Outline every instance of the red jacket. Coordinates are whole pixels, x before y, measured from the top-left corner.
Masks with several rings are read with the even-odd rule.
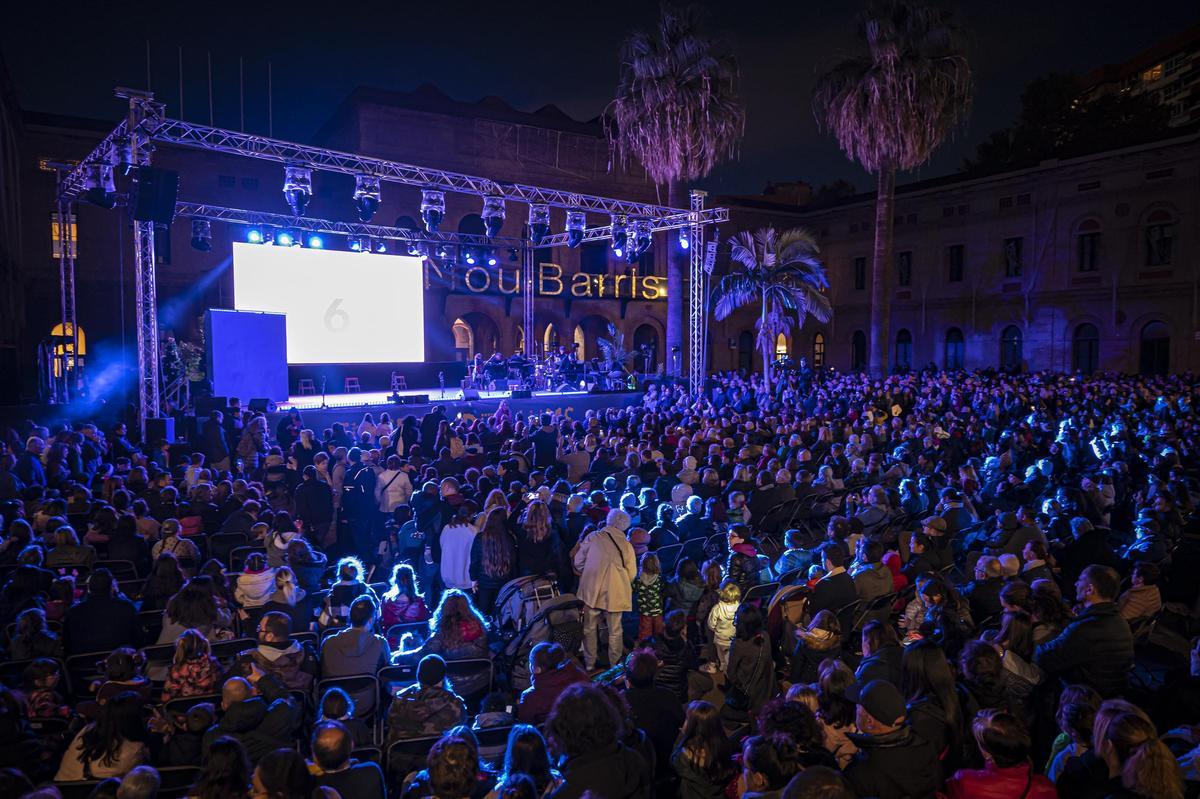
[[[984,769],[960,769],[947,783],[947,796],[951,799],[1016,799],[1024,795],[1025,799],[1057,799],[1058,795],[1055,785],[1043,775],[1030,775],[1030,764],[1004,768],[999,768],[989,762]]]
[[[570,685],[590,681],[587,675],[573,660],[567,660],[561,667],[553,671],[546,671],[533,676],[533,684],[522,692],[517,709],[517,718],[521,723],[538,725],[545,721],[556,699]]]

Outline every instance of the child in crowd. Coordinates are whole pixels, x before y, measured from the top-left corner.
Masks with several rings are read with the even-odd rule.
[[[65,576],[55,579],[52,583],[50,589],[50,598],[45,607],[45,613],[47,621],[60,622],[65,618],[67,611],[74,605],[76,598],[76,585],[74,576]]]
[[[695,617],[699,634],[696,639],[703,643],[711,643],[711,632],[708,626],[709,615],[719,601],[719,594],[724,575],[723,567],[719,560],[714,559],[705,562],[701,570],[702,586],[702,592],[695,605]]]
[[[735,633],[735,619],[742,595],[740,587],[734,582],[727,580],[720,586],[719,601],[710,612],[707,622],[716,652],[716,663],[707,663],[701,669],[709,674],[718,671],[724,672],[727,668],[730,645]]]
[[[337,721],[343,724],[350,732],[354,740],[354,748],[374,746],[374,740],[372,732],[362,719],[354,717],[354,702],[345,691],[338,687],[332,687],[327,690],[321,699],[319,707],[320,716],[317,722],[330,721]]]
[[[1070,758],[1082,756],[1092,745],[1093,723],[1100,704],[1100,696],[1092,689],[1083,685],[1067,685],[1063,689],[1059,702],[1056,717],[1060,732],[1053,744],[1045,772],[1050,781],[1057,782]]]
[[[663,581],[661,577],[661,565],[657,555],[647,552],[641,556],[638,573],[633,581],[634,607],[639,616],[638,640],[642,640],[654,635],[661,634],[663,630],[664,600]]]
[[[275,571],[269,568],[266,557],[263,553],[255,552],[246,557],[243,574],[238,576],[234,596],[235,600],[244,608],[261,607],[270,601],[275,589]]]
[[[109,654],[103,662],[104,679],[93,681],[90,688],[95,694],[95,699],[81,702],[78,709],[81,714],[90,719],[94,719],[100,714],[100,708],[120,693],[132,691],[148,704],[151,700],[151,683],[142,673],[145,663],[144,654],[129,647],[120,647]]]
[[[56,690],[62,676],[59,663],[51,658],[38,658],[28,665],[23,672],[23,680],[28,717],[32,719],[67,718],[71,715],[71,708],[65,704],[63,696]]]
[[[380,609],[381,625],[385,629],[397,624],[428,621],[429,613],[424,596],[418,591],[416,573],[410,564],[403,562],[393,566],[391,585],[383,597]]]
[[[803,533],[797,529],[789,529],[784,536],[786,548],[776,561],[774,565],[774,575],[776,579],[786,573],[807,567],[811,563],[812,557],[811,553],[803,548]]]
[[[330,589],[318,619],[318,624],[321,630],[348,625],[349,608],[354,599],[363,594],[374,594],[370,587],[364,582],[365,568],[357,557],[344,557],[337,564],[338,580]]]
[[[172,720],[162,718],[157,722],[158,730],[164,737],[164,743],[161,749],[161,766],[201,766],[203,762],[203,739],[206,732],[216,721],[216,707],[211,703],[204,702],[192,706],[183,717]]]
[[[737,524],[748,525],[750,521],[751,515],[750,509],[746,506],[746,495],[740,491],[730,493],[727,513],[728,523],[731,525]]]
[[[16,629],[11,640],[8,654],[12,660],[29,660],[41,657],[60,657],[62,653],[62,646],[58,636],[48,629],[45,613],[41,608],[34,607],[22,611],[17,618]]]
[[[685,557],[676,562],[674,579],[668,581],[665,587],[667,600],[667,605],[670,610],[679,610],[683,612],[688,622],[688,631],[692,638],[697,639],[696,619],[697,604],[706,587],[700,575],[700,571],[694,559]]]
[[[478,730],[499,727],[511,726],[517,722],[510,710],[512,703],[508,696],[502,692],[496,691],[486,695],[481,702],[481,708],[472,725],[473,729]]]
[[[210,694],[217,692],[221,683],[222,671],[220,664],[212,655],[210,642],[196,629],[187,629],[177,639],[173,661],[163,689],[162,699],[164,703],[177,698]]]

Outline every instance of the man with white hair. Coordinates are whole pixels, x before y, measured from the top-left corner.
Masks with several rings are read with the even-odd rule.
[[[12,468],[12,473],[27,487],[37,486],[46,487],[46,477],[41,458],[45,448],[43,439],[36,436],[30,436],[26,441],[24,451],[18,456],[16,465]]]
[[[161,782],[159,774],[153,767],[142,765],[132,769],[122,778],[116,794],[117,799],[153,799],[157,797]]]
[[[581,543],[573,559],[574,570],[580,575],[577,595],[585,606],[583,637],[584,662],[588,672],[596,669],[598,655],[598,625],[603,615],[608,628],[608,661],[610,666],[618,664],[624,650],[622,623],[622,613],[632,610],[632,584],[638,570],[635,551],[625,535],[632,521],[624,510],[614,509],[607,514],[605,527],[588,535]]]

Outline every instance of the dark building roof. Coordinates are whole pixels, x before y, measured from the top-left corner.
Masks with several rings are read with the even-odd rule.
[[[1124,61],[1116,64],[1106,64],[1084,75],[1081,79],[1081,83],[1085,90],[1101,85],[1116,82],[1140,73],[1144,70],[1157,64],[1176,52],[1200,45],[1200,25],[1196,25],[1160,42]]]

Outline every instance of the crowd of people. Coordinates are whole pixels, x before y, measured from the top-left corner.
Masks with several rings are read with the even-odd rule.
[[[1198,627],[1200,386],[1189,377],[922,372],[879,379],[800,368],[770,384],[735,374],[715,375],[702,399],[669,385],[651,387],[635,404],[582,412],[456,414],[438,405],[420,417],[379,414],[313,431],[295,411],[271,419],[233,405],[202,420],[192,446],[131,442],[125,426],[63,425],[0,430],[0,624],[4,625],[0,699],[0,796],[238,797],[699,799],[977,797],[1180,799],[1200,793],[1200,646]],[[510,658],[513,638],[529,631],[507,609],[514,584],[575,614]]]

